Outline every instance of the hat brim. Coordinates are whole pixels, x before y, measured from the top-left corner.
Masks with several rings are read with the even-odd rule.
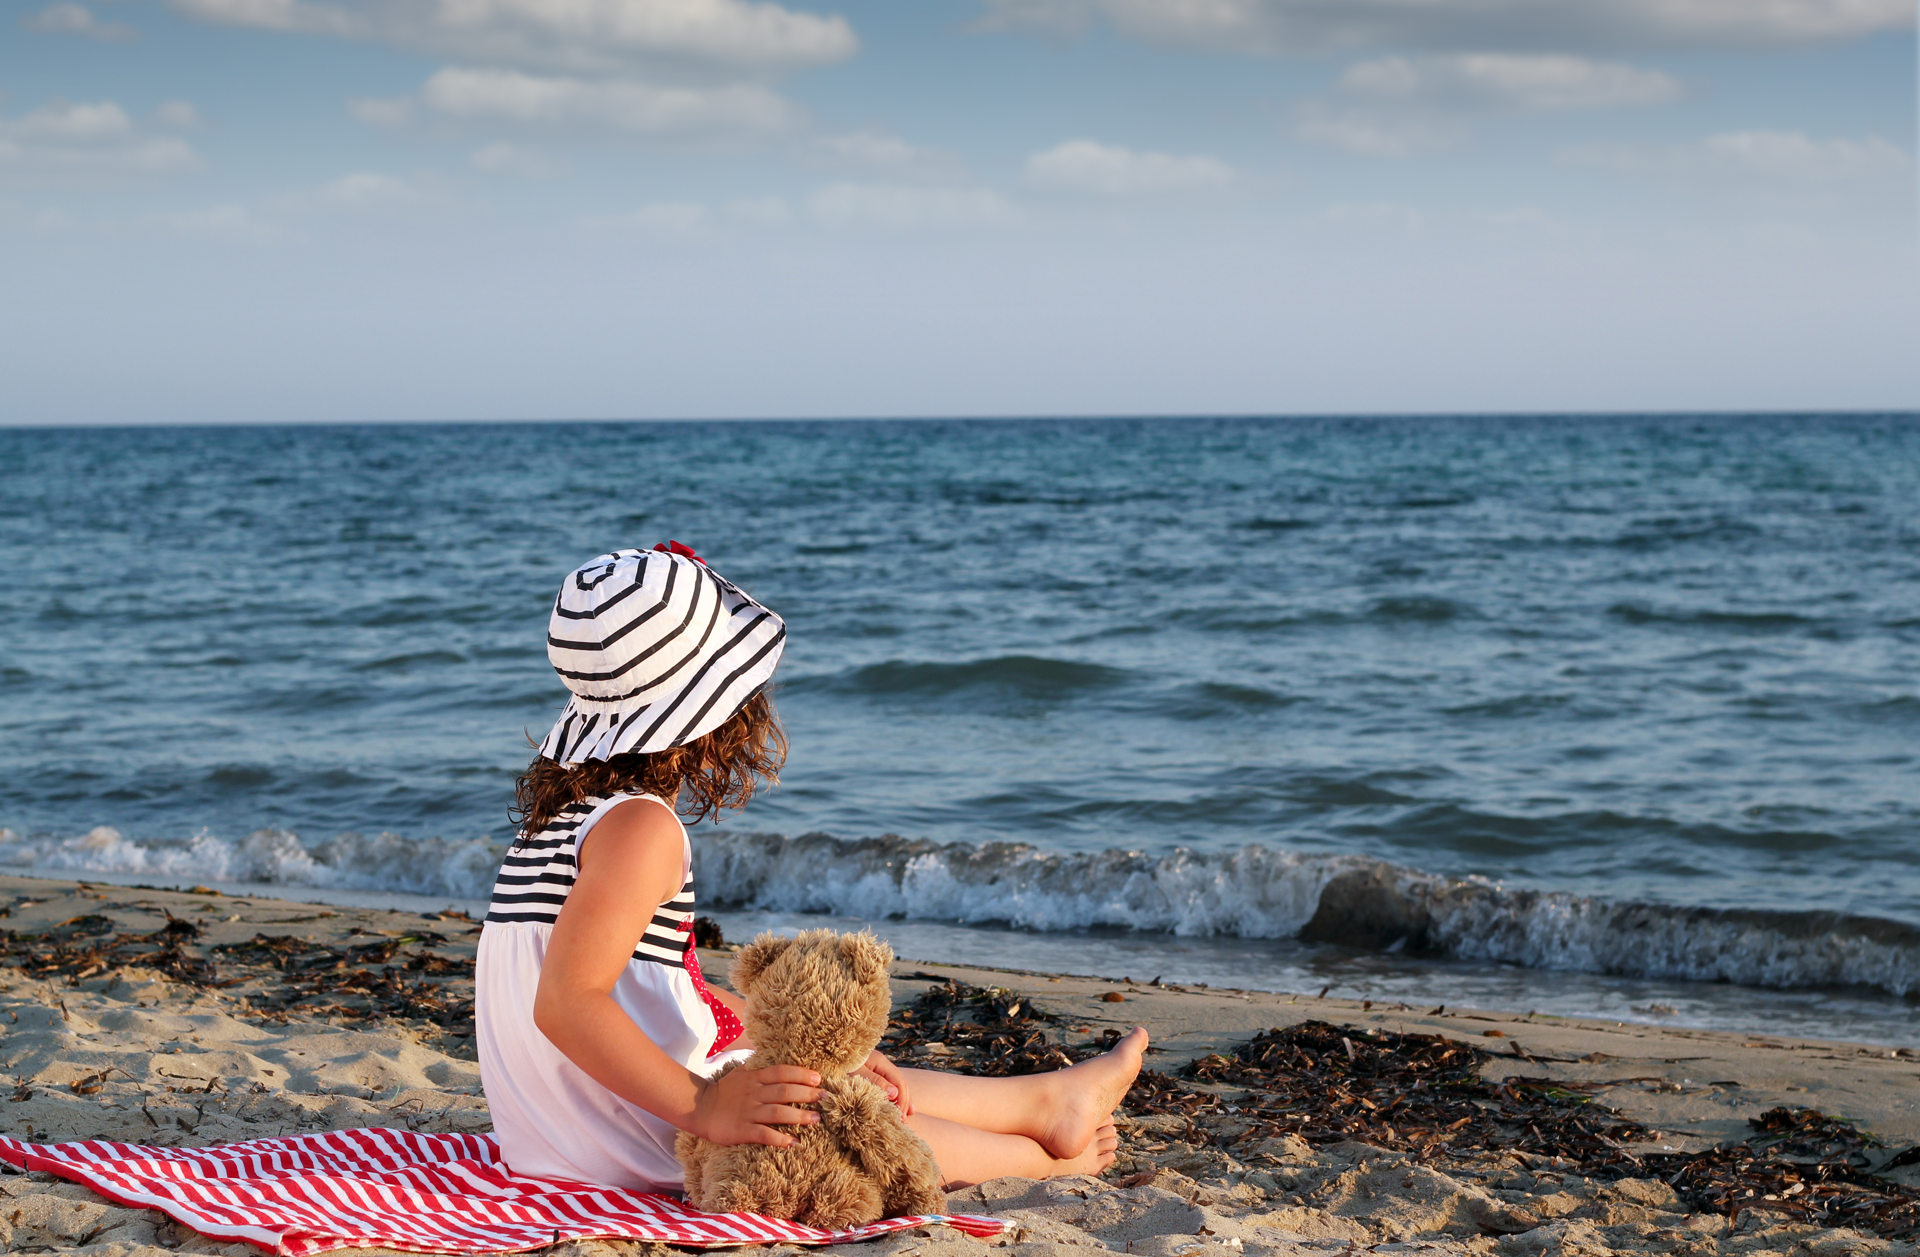
[[[756,605],[751,612],[729,624],[727,638],[682,682],[664,690],[653,688],[635,698],[607,702],[573,694],[537,753],[564,765],[608,759],[621,754],[655,752],[693,741],[719,727],[770,682],[784,649],[786,630],[782,618]]]

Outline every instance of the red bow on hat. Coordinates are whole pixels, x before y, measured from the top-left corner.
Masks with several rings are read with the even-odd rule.
[[[706,561],[699,556],[689,547],[673,539],[656,545],[652,549],[657,552],[665,552],[687,558],[706,566]]]

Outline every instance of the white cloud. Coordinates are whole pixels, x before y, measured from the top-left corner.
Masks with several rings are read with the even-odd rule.
[[[825,64],[844,60],[857,52],[860,42],[845,18],[800,12],[773,3],[744,0],[331,0],[172,0],[176,9],[206,21],[283,31],[375,40],[466,60],[590,72],[620,70],[641,61],[668,59],[729,66],[769,68]]]
[[[830,184],[819,189],[809,198],[809,211],[816,222],[832,227],[864,226],[897,229],[1005,226],[1018,220],[1016,208],[991,189],[972,187],[945,187],[847,182]]]
[[[372,27],[365,17],[338,5],[309,3],[304,0],[172,0],[174,8],[188,15],[205,21],[294,33],[321,34],[344,37],[366,37],[372,35]]]
[[[318,198],[324,204],[345,209],[362,210],[397,206],[418,202],[424,198],[423,192],[409,179],[376,172],[354,172],[332,181],[321,188]]]
[[[606,221],[609,225],[634,229],[650,234],[684,237],[702,234],[712,223],[712,213],[704,204],[682,201],[652,203]]]
[[[1667,74],[1619,63],[1568,55],[1476,52],[1383,57],[1351,65],[1337,83],[1334,98],[1303,101],[1295,113],[1295,134],[1306,142],[1368,156],[1395,157],[1448,148],[1466,139],[1468,121],[1478,115],[1601,109],[1649,105],[1677,99],[1681,84]]]
[[[79,3],[55,3],[37,13],[22,19],[22,25],[27,29],[43,33],[68,34],[105,42],[123,42],[138,38],[138,31],[122,23],[100,20],[88,9]]]
[[[189,143],[177,136],[154,136],[140,132],[122,106],[110,101],[79,103],[51,103],[14,119],[0,119],[0,166],[31,172],[54,174],[173,173],[197,168],[202,162]]]
[[[419,93],[421,103],[439,113],[456,118],[537,125],[596,126],[652,135],[684,135],[771,132],[787,129],[798,122],[798,111],[781,96],[757,84],[731,84],[707,88],[664,86],[629,80],[599,80],[533,75],[517,71],[449,67],[432,74]]]
[[[1911,0],[986,0],[986,26],[1077,33],[1099,23],[1148,44],[1224,52],[1274,55],[1322,52],[1329,49],[1392,46],[1420,49],[1540,48],[1607,49],[1739,45],[1793,45],[1911,29],[1916,18]]]
[[[198,110],[189,102],[182,100],[167,100],[156,107],[153,117],[157,123],[175,129],[192,129],[198,127],[202,120]]]
[[[469,161],[473,168],[484,173],[529,178],[549,178],[565,173],[569,165],[565,159],[542,151],[508,143],[493,143],[476,150]]]
[[[48,234],[64,232],[72,229],[78,224],[71,212],[56,206],[27,206],[0,196],[0,227],[21,229]]]
[[[384,127],[397,127],[405,125],[412,117],[414,102],[410,97],[395,98],[352,98],[347,103],[348,112],[356,119],[369,125]]]
[[[587,220],[589,226],[687,240],[724,238],[726,228],[764,229],[783,226],[793,219],[792,209],[784,199],[777,197],[736,199],[715,207],[703,202],[679,200],[653,202],[626,213]]]
[[[793,216],[791,208],[783,198],[776,197],[744,198],[732,201],[723,207],[723,214],[731,222],[747,226],[765,227],[782,225],[790,221]]]
[[[130,117],[116,102],[105,101],[90,103],[45,105],[5,125],[8,134],[23,140],[89,143],[130,138],[134,131]]]
[[[1915,162],[1907,151],[1881,138],[1816,138],[1799,131],[1743,131],[1718,134],[1690,144],[1662,146],[1596,145],[1565,150],[1558,156],[1563,163],[1639,175],[1699,176],[1807,184],[1853,183],[1911,177]]]
[[[1088,139],[1066,141],[1054,147],[1028,156],[1025,168],[1027,179],[1037,185],[1058,190],[1115,196],[1216,189],[1233,182],[1233,171],[1225,163],[1206,155],[1180,155],[1133,150]]]
[[[1463,140],[1466,131],[1460,121],[1410,113],[1382,111],[1320,101],[1307,101],[1296,112],[1294,134],[1308,143],[1370,157],[1401,157],[1449,148]]]
[[[169,212],[158,215],[152,220],[163,228],[184,235],[199,237],[244,240],[262,240],[276,237],[281,234],[274,226],[265,221],[251,208],[242,204],[224,204],[199,209]]]
[[[1666,102],[1680,96],[1680,83],[1667,74],[1615,62],[1596,61],[1578,56],[1500,53],[1384,57],[1351,66],[1340,79],[1340,90],[1350,97],[1416,108],[1435,108],[1528,111],[1599,109]]]
[[[812,139],[808,147],[811,155],[830,163],[889,170],[899,172],[951,165],[946,155],[915,145],[886,131],[868,129],[856,132],[819,136]]]
[[[1425,229],[1427,222],[1425,214],[1417,208],[1396,202],[1335,203],[1322,211],[1321,219],[1330,226],[1378,235],[1383,234],[1410,236],[1418,235]]]

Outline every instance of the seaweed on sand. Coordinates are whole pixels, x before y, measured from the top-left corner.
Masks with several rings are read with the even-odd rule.
[[[430,1035],[444,1050],[470,1055],[472,1049],[474,956],[471,949],[451,944],[447,935],[428,928],[393,934],[354,934],[338,945],[290,934],[257,934],[243,941],[204,945],[201,926],[168,914],[166,924],[153,932],[121,931],[112,917],[97,913],[74,917],[49,928],[30,931],[0,930],[0,962],[40,978],[63,978],[72,984],[133,969],[152,970],[194,986],[234,990],[257,1010],[280,1020],[296,1014],[358,1025],[376,1018],[393,1019]],[[706,918],[695,919],[696,937],[719,938],[719,928]],[[438,914],[436,921],[475,929],[464,912]]]
[[[244,982],[265,969],[278,978],[251,994],[253,1005],[266,1011],[352,1021],[384,1016],[429,1025],[457,1039],[473,1034],[473,957],[430,950],[448,943],[445,936],[430,930],[335,947],[293,936],[256,934],[252,939],[213,948],[227,963],[242,970]]]
[[[1868,1171],[1873,1159],[1866,1149],[1882,1147],[1879,1141],[1851,1124],[1814,1110],[1779,1107],[1748,1120],[1755,1133],[1741,1141],[1696,1153],[1646,1155],[1644,1163],[1696,1207],[1736,1218],[1750,1211],[1778,1214],[1822,1226],[1845,1226],[1894,1238],[1920,1238],[1920,1191]],[[1893,1156],[1881,1168],[1910,1163]]]
[[[1598,1178],[1654,1177],[1664,1180],[1694,1209],[1737,1218],[1755,1210],[1823,1226],[1846,1226],[1894,1238],[1920,1237],[1920,1191],[1868,1171],[1878,1141],[1853,1125],[1813,1110],[1776,1108],[1749,1120],[1754,1133],[1744,1140],[1695,1153],[1636,1152],[1632,1147],[1659,1135],[1594,1099],[1599,1085],[1520,1075],[1489,1079],[1483,1068],[1496,1057],[1473,1045],[1437,1035],[1383,1032],[1311,1021],[1261,1033],[1231,1052],[1198,1058],[1180,1072],[1195,1083],[1244,1089],[1183,1093],[1158,1076],[1146,1095],[1129,1095],[1128,1106],[1189,1117],[1205,1116],[1216,1146],[1234,1146],[1288,1133],[1319,1143],[1350,1140],[1406,1151],[1421,1160],[1458,1159],[1478,1152],[1525,1152]]]
[[[1214,1054],[1195,1060],[1180,1072],[1190,1080],[1248,1088],[1239,1103],[1243,1139],[1295,1134],[1314,1142],[1363,1141],[1404,1149],[1423,1159],[1466,1150],[1506,1150],[1572,1158],[1591,1168],[1633,1161],[1624,1144],[1649,1137],[1650,1132],[1597,1103],[1587,1087],[1551,1079],[1517,1076],[1491,1082],[1481,1071],[1492,1055],[1467,1043],[1440,1035],[1391,1033],[1311,1021],[1263,1032],[1226,1055]]]
[[[982,988],[937,975],[918,973],[910,976],[935,983],[891,1018],[881,1047],[911,1065],[991,1076],[1004,1076],[1042,1072],[1071,1064],[1098,1049],[1083,1044],[1071,1049],[1057,1042],[1047,1028],[1061,1020],[1019,993],[1000,987]]]
[[[1737,1218],[1756,1210],[1819,1226],[1846,1226],[1894,1238],[1920,1237],[1920,1192],[1868,1171],[1878,1141],[1850,1124],[1810,1110],[1773,1109],[1754,1119],[1749,1139],[1697,1153],[1637,1152],[1659,1134],[1613,1110],[1594,1096],[1602,1085],[1528,1075],[1487,1076],[1487,1066],[1502,1059],[1471,1043],[1435,1034],[1399,1033],[1310,1021],[1264,1032],[1226,1052],[1202,1056],[1173,1074],[1143,1069],[1122,1106],[1133,1117],[1179,1117],[1179,1139],[1212,1155],[1251,1154],[1266,1139],[1293,1134],[1317,1144],[1351,1141],[1402,1151],[1421,1161],[1455,1168],[1483,1162],[1486,1154],[1519,1152],[1549,1162],[1557,1169],[1603,1179],[1652,1177],[1667,1181],[1691,1208]],[[1117,1031],[1074,1044],[1055,1041],[1061,1019],[1011,989],[975,987],[933,974],[916,974],[935,983],[891,1020],[884,1047],[910,1064],[994,1075],[1030,1073],[1074,1062],[1109,1046]],[[1883,1164],[1920,1162],[1920,1148]]]
[[[120,930],[112,918],[97,913],[76,917],[45,929],[29,931],[0,930],[0,962],[39,978],[64,978],[70,984],[136,970],[154,971],[195,987],[233,989],[259,1011],[283,1018],[291,1013],[352,1022],[389,1017],[455,1041],[472,1038],[472,955],[435,950],[448,944],[447,936],[428,930],[336,946],[292,935],[257,934],[247,941],[204,946],[201,926],[169,914],[163,927],[150,932]]]
[[[201,986],[215,983],[214,968],[206,958],[186,948],[201,932],[197,924],[168,915],[165,925],[151,932],[119,931],[113,918],[98,914],[73,917],[47,929],[35,931],[0,930],[0,961],[35,977],[65,977],[75,982],[134,966],[155,970],[176,979]]]

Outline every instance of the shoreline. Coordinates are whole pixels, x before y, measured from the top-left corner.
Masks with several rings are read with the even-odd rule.
[[[1072,1054],[1097,1048],[1102,1031],[1145,1023],[1155,1036],[1147,1067],[1169,1083],[1125,1123],[1122,1159],[1104,1179],[1000,1180],[955,1195],[954,1209],[1015,1218],[1024,1257],[1107,1248],[1166,1257],[1410,1244],[1435,1253],[1628,1252],[1914,1252],[1910,1243],[1792,1220],[1758,1205],[1729,1216],[1689,1205],[1663,1180],[1595,1171],[1563,1156],[1482,1149],[1437,1151],[1409,1136],[1401,1146],[1252,1131],[1229,1140],[1230,1084],[1183,1078],[1192,1062],[1227,1058],[1256,1035],[1322,1022],[1341,1029],[1347,1050],[1431,1036],[1482,1053],[1479,1076],[1542,1079],[1658,1136],[1631,1146],[1637,1156],[1700,1154],[1752,1135],[1748,1120],[1769,1109],[1812,1109],[1856,1123],[1881,1143],[1866,1155],[1875,1166],[1920,1140],[1920,1052],[1881,1045],[1589,1021],[1521,1013],[1167,985],[901,959],[894,968],[897,1011],[943,1007],[950,1030],[961,997],[966,1035],[904,1034],[906,1064],[978,1066],[965,1041],[981,1023]],[[489,1128],[470,1040],[471,956],[479,925],[460,914],[391,911],[73,880],[0,876],[0,1075],[12,1088],[5,1133],[42,1142],[95,1138],[189,1145],[359,1124],[476,1131]],[[0,1178],[7,1242],[122,1257],[164,1251],[251,1251],[197,1239],[153,1212],[114,1208],[79,1187],[36,1174]],[[983,1242],[937,1231],[846,1248],[853,1254],[983,1246]],[[729,952],[706,951],[702,965],[723,981]],[[1889,1170],[1893,1185],[1920,1186],[1920,1170]]]
[[[904,956],[940,956],[982,970],[1097,977],[1126,973],[1144,979],[1157,974],[1190,988],[1210,984],[1289,996],[1326,989],[1355,1002],[1516,1009],[1596,1024],[1628,1024],[1916,1047],[1911,1001],[1874,987],[1771,987],[1508,964],[1489,959],[1401,954],[1372,947],[1346,947],[1325,941],[1093,929],[1050,931],[935,918],[847,916],[825,909],[805,911],[710,902],[703,910],[733,936],[805,928],[876,929]],[[23,868],[8,874],[30,880],[77,881],[132,890],[178,891],[202,884],[230,898],[282,900],[343,908],[435,913],[449,908],[484,915],[487,901],[446,894],[190,878],[176,873]]]

